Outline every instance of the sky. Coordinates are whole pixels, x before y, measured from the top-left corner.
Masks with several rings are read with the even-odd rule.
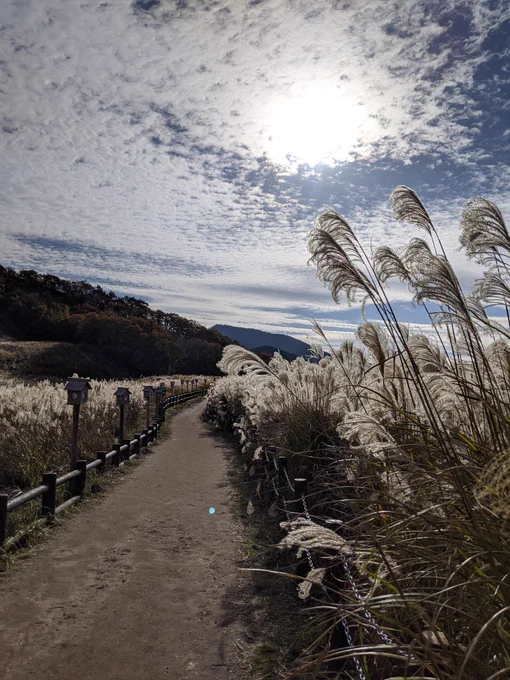
[[[399,183],[413,187],[428,208],[463,284],[468,288],[479,270],[458,251],[458,227],[465,204],[478,195],[494,200],[510,220],[510,6],[507,0],[429,2],[378,0],[2,0],[0,7],[0,264],[93,282],[113,291],[143,298],[154,307],[195,319],[207,326],[220,322],[310,338],[310,318],[318,318],[333,342],[351,336],[360,320],[360,309],[335,304],[308,261],[307,237],[318,214],[330,207],[343,214],[367,246],[404,246],[414,232],[391,218],[390,193]],[[394,284],[389,289],[400,319],[418,326],[427,323],[406,289]]]

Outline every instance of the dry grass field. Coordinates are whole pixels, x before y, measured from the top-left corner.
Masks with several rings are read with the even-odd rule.
[[[0,487],[8,489],[21,489],[39,484],[42,473],[49,470],[61,473],[68,469],[72,426],[72,409],[68,404],[63,382],[54,382],[47,380],[35,380],[25,381],[18,378],[1,378],[0,383],[0,420],[2,424],[0,431]],[[130,403],[126,408],[125,432],[130,434],[142,430],[145,422],[146,403],[143,397],[143,385],[150,384],[156,386],[162,381],[169,385],[172,379],[175,383],[175,392],[186,390],[186,384],[181,385],[181,378],[189,380],[196,378],[203,384],[204,378],[199,376],[152,376],[137,380],[91,381],[92,388],[89,393],[89,401],[81,408],[79,438],[79,456],[94,459],[96,452],[110,446],[116,439],[119,420],[119,411],[113,395],[118,386],[126,386],[132,391]],[[152,413],[155,417],[155,400],[152,400]]]

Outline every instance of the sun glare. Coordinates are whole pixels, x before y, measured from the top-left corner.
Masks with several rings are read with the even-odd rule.
[[[370,120],[365,106],[360,104],[355,98],[329,83],[309,83],[300,89],[298,93],[276,99],[268,110],[265,131],[265,149],[270,158],[279,163],[294,165],[300,163],[306,163],[313,166],[319,163],[331,164],[336,161],[346,160],[349,154],[359,142],[366,142],[370,134]]]

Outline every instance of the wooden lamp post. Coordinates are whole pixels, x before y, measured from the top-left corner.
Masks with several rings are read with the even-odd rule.
[[[164,398],[164,396],[166,393],[166,388],[163,382],[161,382],[159,386],[155,389],[156,397],[156,417],[160,416],[162,414],[160,413],[161,407],[161,403]]]
[[[129,389],[123,387],[119,387],[114,394],[116,398],[116,402],[120,409],[119,437],[119,441],[122,446],[124,439],[125,411],[125,407],[129,402],[131,393]]]
[[[70,469],[73,470],[76,468],[78,445],[78,430],[79,424],[80,406],[88,401],[88,390],[92,388],[87,378],[70,377],[64,388],[67,392],[68,399],[67,404],[73,406],[73,423],[72,440],[70,456]]]
[[[152,396],[154,396],[155,392],[153,387],[149,385],[150,386],[144,386],[144,397],[147,403],[146,408],[146,428],[149,429],[150,425],[150,400]]]
[[[157,415],[162,417],[163,413],[161,411],[161,406],[165,399],[166,393],[167,391],[165,383],[159,383],[159,387],[156,387],[156,393],[159,397]]]

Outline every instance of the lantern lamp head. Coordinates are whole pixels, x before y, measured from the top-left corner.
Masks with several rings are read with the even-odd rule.
[[[130,395],[131,393],[129,389],[123,387],[119,387],[114,394],[116,398],[116,402],[118,406],[124,406],[128,404],[130,399]]]
[[[150,399],[153,395],[154,397],[155,392],[153,387],[149,385],[150,386],[144,386],[144,396],[146,399]]]
[[[92,388],[87,378],[77,378],[73,377],[69,378],[64,388],[67,392],[68,401],[67,402],[68,405],[80,405],[86,403],[88,400],[88,390]]]

